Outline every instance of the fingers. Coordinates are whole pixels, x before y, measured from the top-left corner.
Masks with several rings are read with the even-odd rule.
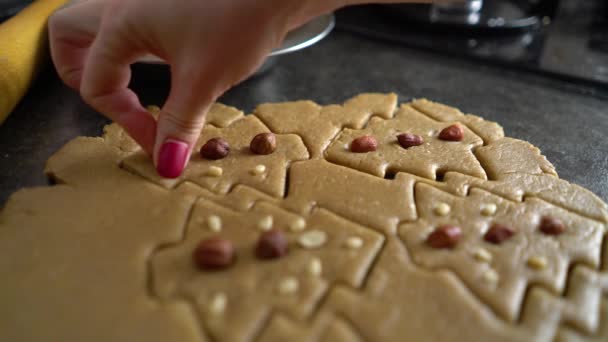
[[[51,55],[56,68],[61,79],[70,87],[77,90],[79,89],[84,65],[89,48],[98,32],[101,12],[103,7],[102,1],[97,0],[92,0],[84,2],[76,3],[55,12],[49,19],[49,34]]]
[[[137,96],[128,86],[131,75],[130,64],[146,52],[136,44],[130,32],[126,31],[125,25],[111,23],[102,23],[98,34],[88,52],[81,79],[80,92],[84,100],[95,109],[107,116],[120,125],[150,154],[153,150],[156,125],[154,118],[143,108]]]
[[[174,69],[172,73],[172,87],[168,98],[162,110],[158,120],[157,132],[154,151],[155,163],[159,175],[169,178],[176,178],[181,174],[187,163],[205,122],[205,113],[216,97],[216,93],[212,88],[208,88],[205,84],[214,84],[211,82],[201,83],[199,75],[204,75],[202,68],[194,69],[189,72],[184,69]]]
[[[52,59],[60,77],[69,87],[80,91],[84,100],[94,108],[122,126],[148,153],[152,153],[157,123],[141,105],[136,95],[126,87],[130,78],[129,66],[137,51],[121,43],[121,39],[117,37],[116,30],[109,27],[109,32],[100,35],[101,17],[107,2],[106,0],[90,0],[74,3],[54,13],[49,20],[49,34]],[[104,46],[112,41],[113,46]]]

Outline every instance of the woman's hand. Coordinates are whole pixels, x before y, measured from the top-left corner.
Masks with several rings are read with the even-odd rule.
[[[50,19],[49,26],[52,58],[60,76],[67,85],[78,90],[88,104],[122,126],[153,158],[159,174],[164,177],[178,177],[185,166],[204,123],[206,110],[221,94],[253,73],[261,64],[266,56],[281,43],[286,33],[313,17],[338,7],[340,1],[267,0],[85,0],[76,2],[56,12]],[[170,65],[172,82],[169,96],[156,122],[140,103],[136,94],[128,88],[131,75],[129,66],[143,56],[150,53],[164,59]]]

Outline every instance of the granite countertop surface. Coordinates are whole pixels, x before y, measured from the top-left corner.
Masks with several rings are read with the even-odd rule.
[[[248,80],[232,89],[221,98],[222,102],[250,112],[257,103],[305,99],[311,99],[323,104],[338,103],[360,92],[396,92],[402,101],[423,97],[457,107],[465,112],[476,114],[500,123],[508,136],[526,140],[539,147],[554,165],[562,178],[587,188],[608,202],[608,97],[583,91],[562,81],[442,55],[363,38],[338,30],[315,46],[290,55],[282,56],[268,73]],[[0,208],[12,192],[24,187],[47,185],[47,180],[43,172],[45,161],[65,143],[77,136],[98,136],[108,121],[81,101],[78,94],[64,86],[50,67],[42,73],[29,93],[0,128]],[[132,85],[145,104],[162,104],[170,87],[168,69],[163,66],[135,65]]]

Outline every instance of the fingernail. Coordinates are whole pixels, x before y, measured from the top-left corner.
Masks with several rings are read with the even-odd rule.
[[[185,143],[177,140],[167,139],[162,145],[160,149],[157,161],[157,171],[160,176],[167,178],[176,178],[180,176],[185,166],[188,150],[188,145]]]

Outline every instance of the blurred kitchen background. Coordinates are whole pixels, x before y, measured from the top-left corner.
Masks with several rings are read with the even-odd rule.
[[[459,3],[424,5],[401,4],[397,5],[372,5],[348,8],[337,13],[337,28],[372,38],[477,60],[540,73],[578,83],[600,86],[608,86],[608,0],[466,0]]]
[[[422,49],[473,59],[488,63],[496,63],[506,66],[541,73],[583,85],[608,86],[608,0],[463,0],[455,3],[374,5],[356,6],[338,11],[336,28],[370,38]],[[0,23],[28,4],[32,0],[0,0]]]
[[[4,20],[13,15],[23,8],[28,4],[32,2],[32,0],[0,0],[0,22]]]

